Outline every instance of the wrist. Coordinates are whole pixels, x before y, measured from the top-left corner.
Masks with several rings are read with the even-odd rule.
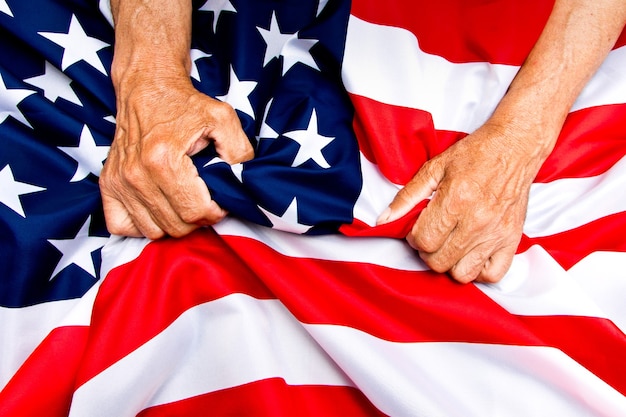
[[[174,84],[180,85],[190,83],[190,59],[188,53],[184,60],[180,57],[172,58],[168,58],[163,55],[148,55],[144,53],[134,53],[122,55],[114,55],[111,71],[111,77],[114,88],[119,97],[120,92],[141,86],[145,86],[156,90]]]
[[[567,115],[569,108],[555,103],[551,104],[547,101],[540,101],[545,97],[534,97],[529,91],[518,94],[511,92],[502,100],[487,124],[492,125],[501,132],[503,136],[512,139],[510,145],[524,150],[535,158],[543,162],[553,150]]]
[[[191,3],[186,0],[155,0],[150,2],[126,1],[111,2],[114,11],[115,29],[115,39],[114,56],[111,70],[113,83],[116,88],[128,80],[148,80],[152,78],[188,78],[191,70],[190,48],[191,36]]]

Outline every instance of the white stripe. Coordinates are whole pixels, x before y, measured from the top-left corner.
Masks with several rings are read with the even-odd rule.
[[[626,45],[611,51],[597,72],[585,88],[573,106],[572,111],[578,110],[595,106],[626,103],[626,70]]]
[[[532,185],[526,221],[524,227],[524,233],[531,237],[548,236],[575,228],[609,215],[626,211],[626,157],[624,157],[609,170],[603,174],[594,177],[584,178],[570,178],[557,180],[549,183],[536,183]]]
[[[626,253],[616,252],[596,252],[587,256],[568,271],[569,275],[573,278],[585,293],[587,297],[593,300],[603,310],[603,316],[607,317],[626,334],[626,267]]]
[[[545,347],[529,347],[459,343],[394,343],[378,339],[370,335],[351,328],[327,325],[305,325],[316,340],[374,404],[384,413],[398,417],[403,416],[521,417],[544,416],[590,417],[624,417],[626,410],[626,398],[559,350]]]
[[[175,401],[206,393],[268,378],[281,377],[290,385],[307,384],[341,386],[353,385],[325,354],[285,307],[278,300],[258,300],[244,294],[233,294],[218,300],[190,308],[160,334],[80,387],[74,395],[70,416],[98,417],[103,416],[119,417],[134,416],[144,408]]]
[[[498,284],[476,284],[482,291],[512,314],[535,316],[548,315],[570,315],[608,318],[602,308],[587,293],[587,289],[582,287],[579,282],[575,280],[540,246],[533,246],[525,252],[515,255],[512,266],[503,279]],[[614,268],[620,264],[612,264]]]
[[[56,328],[64,326],[86,326],[90,324],[92,307],[99,287],[99,281],[81,299],[75,299],[49,302],[20,308],[10,308],[0,307],[0,391],[15,373],[28,357],[45,338],[52,331]]]
[[[485,63],[453,63],[439,56],[422,52],[413,33],[403,29],[369,23],[351,15],[349,21],[342,72],[343,81],[349,92],[389,104],[424,110],[432,114],[435,127],[439,129],[470,133],[483,124],[494,110],[520,67],[515,66]],[[615,88],[626,85],[626,46],[612,52],[576,102],[572,110],[607,104],[626,103],[626,88]]]
[[[558,350],[550,348],[490,345],[467,343],[396,343],[382,340],[355,329],[332,325],[302,325],[276,300],[258,300],[245,295],[236,294],[192,308],[156,337],[79,388],[75,393],[70,416],[133,416],[143,409],[267,378],[280,377],[292,385],[357,386],[384,413],[395,416],[492,416],[523,417],[545,415],[576,417],[589,416],[622,416],[626,406],[626,398]]]
[[[354,218],[359,220],[370,226],[374,226],[378,217],[391,202],[402,186],[394,184],[387,179],[382,173],[376,164],[371,162],[360,153],[360,160],[363,182],[361,191],[354,207]]]
[[[130,262],[138,257],[144,249],[150,242],[150,240],[146,238],[134,238],[112,235],[101,251],[102,260],[101,275],[105,277],[112,269],[123,264]]]
[[[351,237],[340,235],[328,235],[320,236],[298,235],[253,224],[232,218],[228,218],[213,226],[220,235],[242,236],[254,239],[263,243],[281,254],[292,257],[374,264],[401,270],[414,271],[420,271],[428,269],[405,241],[391,238]]]
[[[432,113],[435,128],[463,132],[471,132],[484,123],[503,95],[519,67],[481,63],[454,64],[441,57],[422,52],[414,35],[403,29],[372,24],[350,15],[342,71],[343,81],[349,92],[370,98],[384,103],[424,110]]]

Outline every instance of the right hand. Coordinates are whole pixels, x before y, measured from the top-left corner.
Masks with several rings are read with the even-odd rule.
[[[100,186],[107,228],[113,234],[129,236],[144,236],[154,240],[166,235],[181,237],[201,226],[215,224],[227,214],[212,200],[206,185],[200,177],[190,157],[213,142],[219,157],[231,164],[243,162],[254,157],[254,151],[242,127],[234,109],[229,105],[206,96],[195,89],[189,79],[171,77],[142,79],[141,74],[136,74],[134,80],[117,86],[117,126],[113,143],[100,177]]]

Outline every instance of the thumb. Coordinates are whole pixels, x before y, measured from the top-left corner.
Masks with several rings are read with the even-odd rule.
[[[431,197],[433,193],[437,188],[443,176],[443,170],[437,169],[436,165],[429,162],[423,165],[417,173],[396,195],[390,204],[381,214],[377,220],[377,224],[380,225],[394,221],[402,217],[408,213],[423,200]]]

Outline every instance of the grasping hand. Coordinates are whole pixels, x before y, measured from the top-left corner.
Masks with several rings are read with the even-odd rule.
[[[461,282],[479,281],[494,282],[502,278],[510,266],[522,233],[530,186],[540,167],[552,151],[569,111],[580,93],[614,45],[626,22],[626,8],[623,0],[600,0],[592,2],[557,0],[542,33],[489,120],[483,126],[424,165],[411,181],[397,195],[386,212],[381,215],[379,223],[395,220],[411,210],[416,204],[435,193],[407,236],[408,243],[417,250],[428,266],[438,272],[449,272],[452,277]]]
[[[185,235],[202,225],[215,224],[227,214],[212,200],[206,185],[200,177],[190,157],[212,142],[221,158],[232,164],[253,158],[253,149],[241,126],[234,109],[195,90],[189,80],[181,77],[162,79],[149,78],[126,83],[116,91],[118,99],[117,128],[114,141],[100,177],[100,184],[107,227],[111,233],[130,236],[144,236],[154,239],[167,235],[178,237]]]
[[[506,135],[501,128],[487,124],[425,164],[415,176],[397,195],[378,222],[383,223],[397,219],[407,213],[418,203],[434,194],[427,207],[423,210],[406,239],[429,267],[438,272],[447,272],[455,279],[463,283],[474,281],[495,282],[501,279],[509,268],[520,240],[528,201],[529,189],[543,159],[538,157],[532,149],[526,149],[518,144],[530,142],[510,132]]]

